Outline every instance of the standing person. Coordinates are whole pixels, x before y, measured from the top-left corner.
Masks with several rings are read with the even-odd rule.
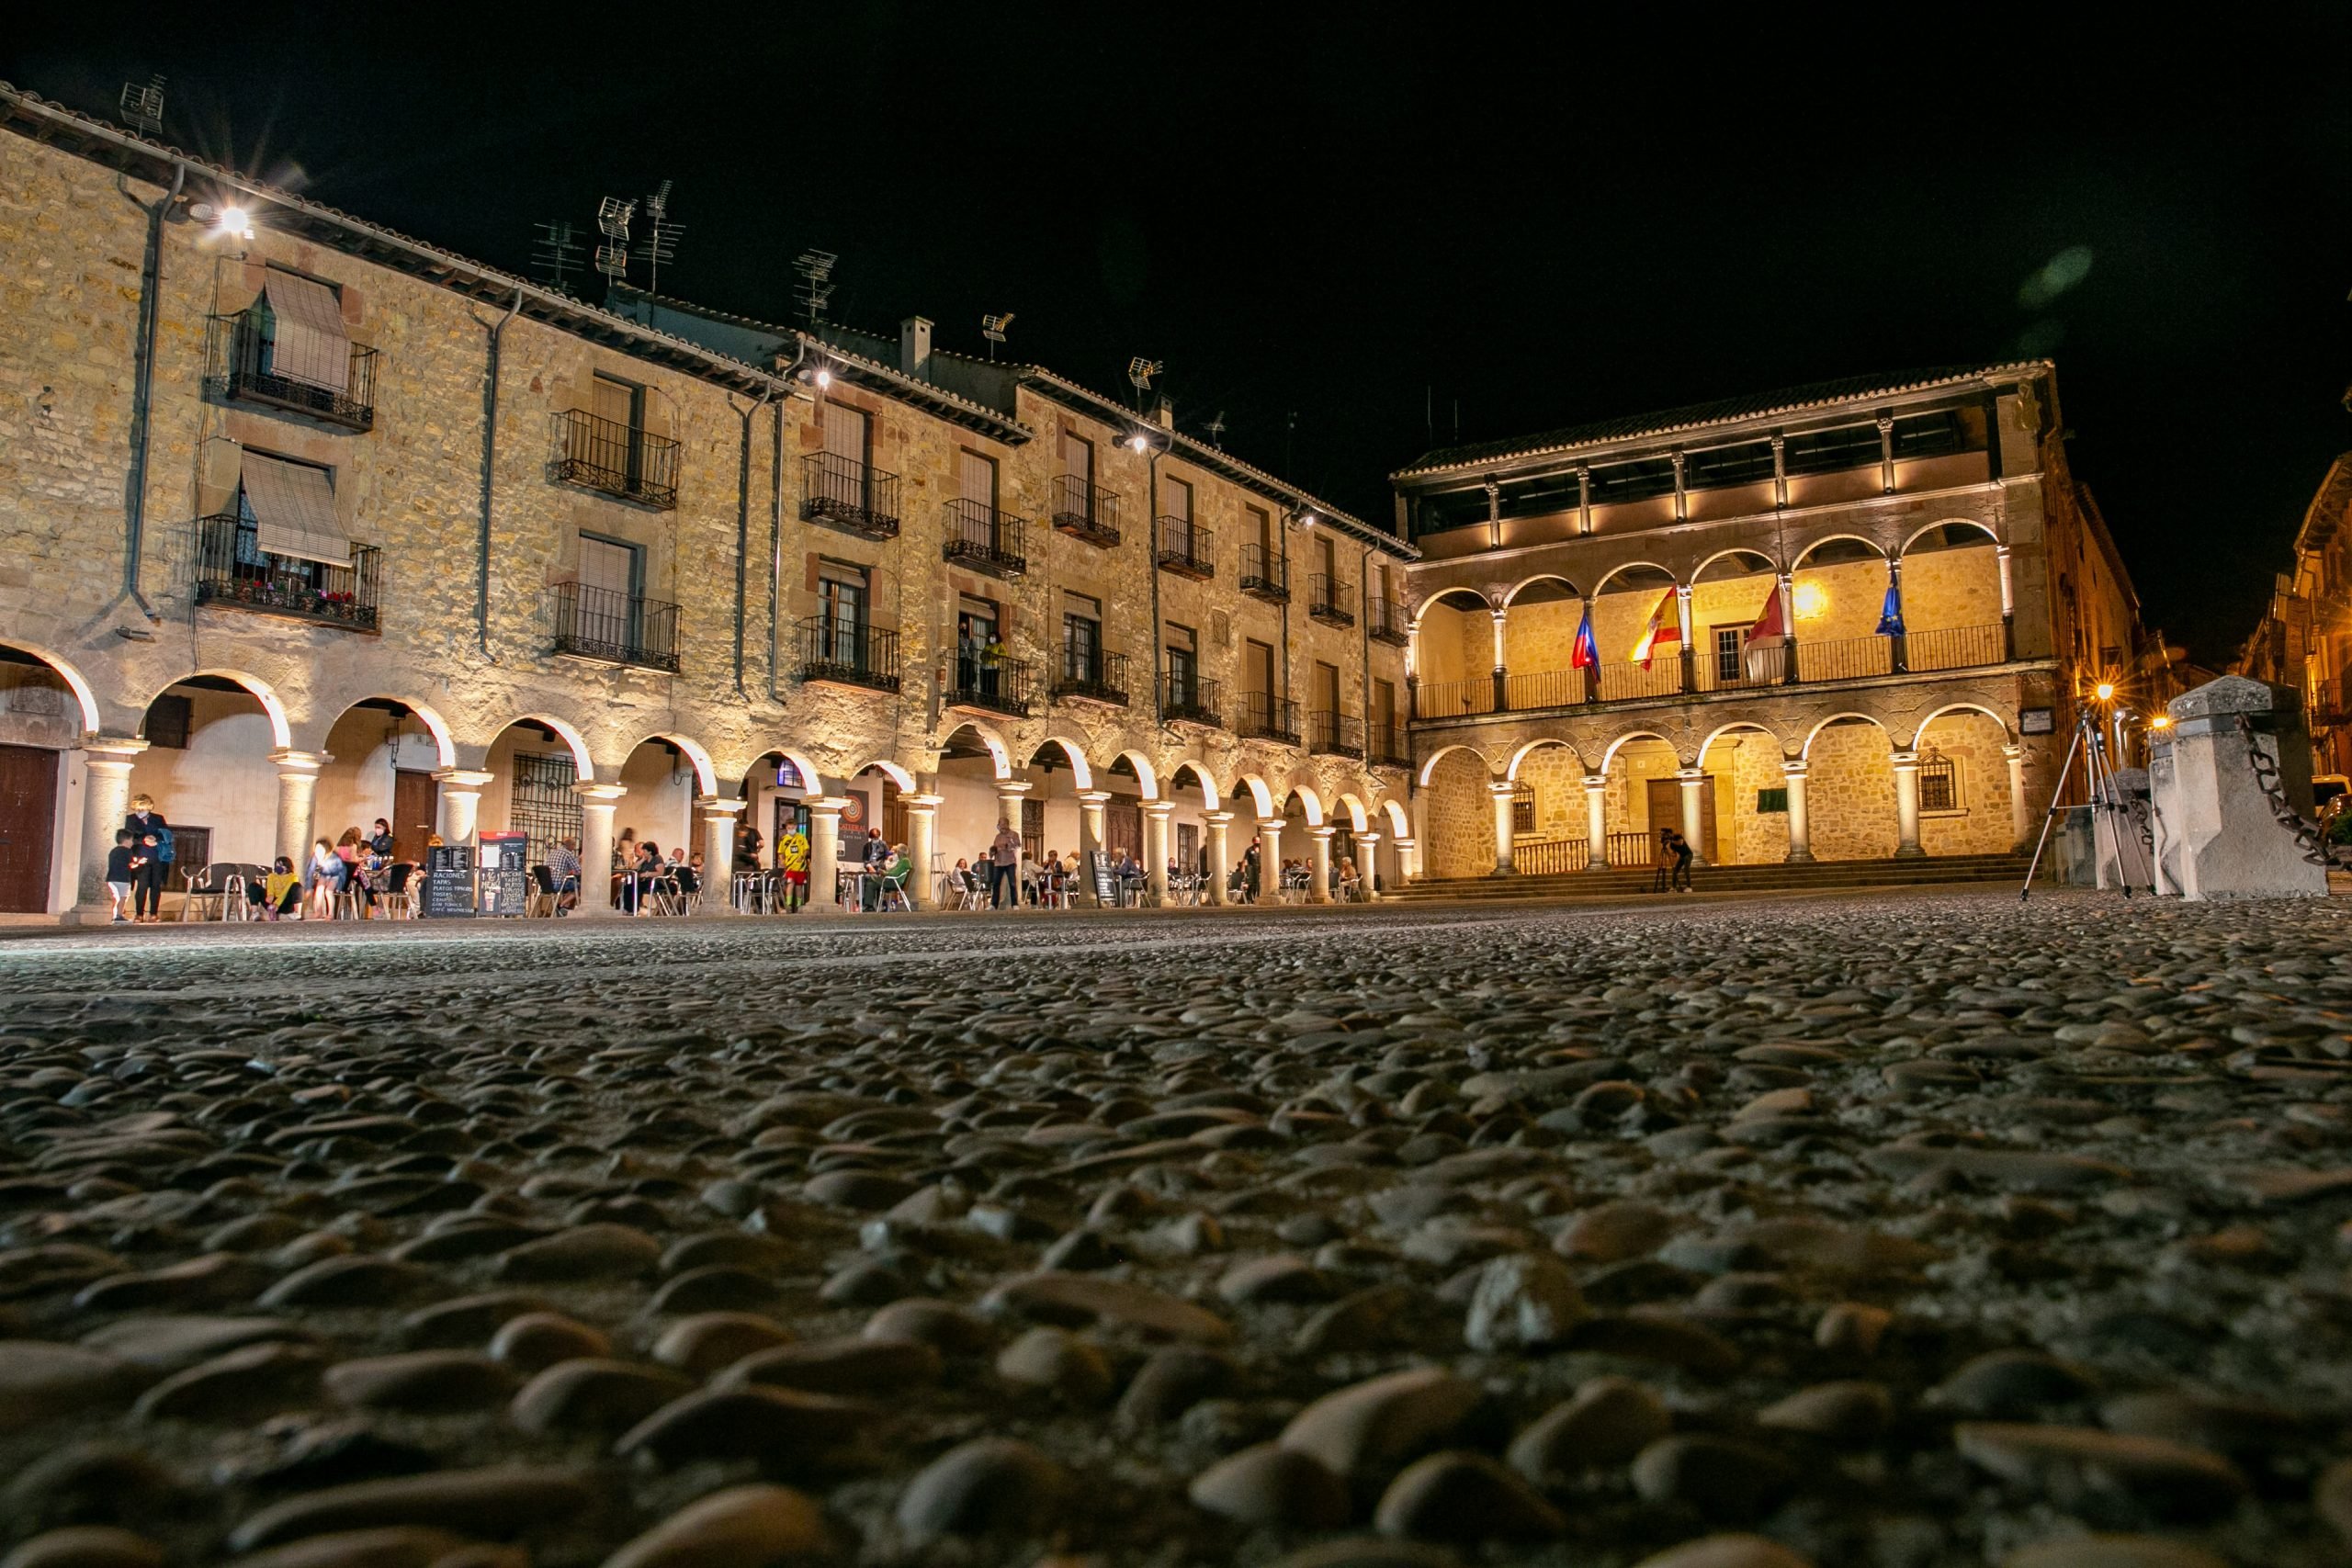
[[[1657,844],[1653,859],[1654,874],[1650,892],[1669,892],[1676,858],[1672,843],[1676,836],[1671,829],[1659,829]]]
[[[311,917],[322,919],[333,919],[336,897],[342,891],[348,868],[330,840],[322,838],[316,840],[307,868],[311,887],[310,902]]]
[[[990,903],[992,909],[1018,906],[1017,872],[1023,840],[1007,818],[1000,817],[996,834],[989,848],[990,877]]]
[[[749,871],[760,869],[760,858],[763,846],[763,837],[759,829],[747,819],[740,824],[737,840],[736,864],[739,869]]]
[[[796,822],[778,840],[775,852],[776,866],[784,883],[786,912],[797,912],[808,900],[809,844],[805,834]]]
[[[624,827],[613,846],[611,870],[615,874],[633,866],[637,859],[637,832],[633,826]]]
[[[117,831],[115,848],[109,851],[105,879],[112,903],[112,924],[132,923],[124,911],[133,896],[142,859],[132,834],[127,829]]]
[[[166,871],[175,857],[170,829],[150,795],[142,794],[134,797],[124,825],[139,849],[140,863],[134,884],[134,916],[137,923],[157,923],[160,919],[160,901]]]
[[[1672,877],[1673,886],[1685,894],[1692,892],[1691,869],[1695,855],[1693,846],[1679,832],[1673,832],[1672,842],[1675,857]]]
[[[865,912],[875,912],[879,909],[882,882],[890,856],[890,851],[878,828],[869,827],[862,850],[863,873],[860,882],[860,905]]]
[[[1243,884],[1248,900],[1256,901],[1261,892],[1261,839],[1253,835],[1243,860]]]

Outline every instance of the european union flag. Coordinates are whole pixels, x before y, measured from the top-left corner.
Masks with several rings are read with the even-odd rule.
[[[1883,604],[1882,615],[1876,628],[1877,636],[1905,636],[1901,604],[1899,583],[1890,580]]]

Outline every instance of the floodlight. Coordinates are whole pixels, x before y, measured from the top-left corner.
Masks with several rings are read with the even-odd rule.
[[[2100,702],[2109,702],[2115,697],[2117,688],[2112,682],[2102,681],[2095,686],[2095,695]]]
[[[216,220],[216,228],[223,234],[243,239],[252,239],[254,232],[254,226],[250,215],[242,208],[232,206],[220,209]]]
[[[2152,716],[2149,722],[2151,728],[2160,730],[2170,728],[2172,721],[2168,714],[2158,714]]]

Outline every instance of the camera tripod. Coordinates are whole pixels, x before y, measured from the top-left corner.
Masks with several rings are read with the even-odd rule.
[[[2130,807],[2123,799],[2101,728],[2094,712],[2086,706],[2078,710],[2075,732],[2054,785],[2043,825],[2019,895],[2021,903],[2030,898],[2035,874],[2047,845],[2052,823],[2069,808],[2060,803],[2077,756],[2082,759],[2092,814],[2092,851],[2097,856],[2100,826],[2104,821],[2114,847],[2116,873],[2120,889],[2127,899],[2136,890],[2126,856],[2127,843],[2143,858],[2148,879],[2139,886],[2153,896],[2155,891],[2153,851],[2140,842]]]

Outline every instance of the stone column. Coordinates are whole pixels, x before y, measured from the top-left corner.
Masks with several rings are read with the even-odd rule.
[[[1359,896],[1364,902],[1377,901],[1379,878],[1377,859],[1382,835],[1373,832],[1358,832],[1353,834],[1359,877]]]
[[[1221,906],[1229,902],[1227,888],[1231,871],[1228,829],[1236,815],[1228,810],[1204,811],[1209,862],[1208,884],[1205,902]]]
[[[1418,841],[1411,837],[1398,837],[1391,841],[1395,850],[1400,883],[1408,884],[1419,880],[1421,874]]]
[[[1707,776],[1702,768],[1679,769],[1675,776],[1679,789],[1679,831],[1691,849],[1694,864],[1708,864],[1701,850],[1704,842],[1702,792]]]
[[[616,802],[627,794],[623,785],[599,783],[581,783],[571,786],[582,804],[582,828],[580,852],[582,868],[580,898],[574,916],[609,915],[614,912],[611,863]],[[454,841],[454,835],[445,832],[445,840]]]
[[[1898,845],[1895,853],[1898,858],[1916,858],[1924,855],[1919,843],[1918,758],[1916,751],[1894,751],[1892,756],[1896,798]]]
[[[1791,863],[1808,863],[1814,859],[1809,843],[1809,822],[1806,794],[1807,761],[1801,758],[1782,761],[1786,791],[1789,844],[1786,859]]]
[[[1327,825],[1308,829],[1312,848],[1311,878],[1307,892],[1307,902],[1317,904],[1330,903],[1329,884],[1331,862],[1331,843],[1336,832],[1335,827]]]
[[[1697,651],[1694,648],[1691,614],[1692,588],[1686,584],[1678,584],[1676,590],[1679,658],[1681,669],[1681,690],[1688,692],[1696,691]]]
[[[85,774],[80,859],[76,878],[76,897],[72,912],[78,923],[105,923],[112,904],[104,886],[107,857],[126,819],[131,793],[130,776],[137,756],[148,749],[148,742],[141,739],[98,735],[88,738],[83,747]]]
[[[899,796],[908,817],[908,857],[911,865],[907,892],[915,909],[929,910],[939,907],[933,868],[935,851],[935,821],[937,809],[944,798],[935,794],[910,794]]]
[[[1141,807],[1144,822],[1144,852],[1148,884],[1156,901],[1164,905],[1168,896],[1168,874],[1167,870],[1170,818],[1173,809],[1172,801],[1143,801]]]
[[[2004,744],[2003,752],[2007,764],[2015,843],[2021,850],[2033,833],[2031,807],[2026,794],[2024,747],[2016,741]]]
[[[1278,901],[1281,896],[1281,836],[1283,825],[1283,819],[1260,819],[1258,824],[1261,853],[1258,894],[1261,901]]]
[[[707,814],[702,913],[717,915],[730,915],[738,912],[733,903],[732,862],[740,816],[749,807],[748,800],[710,795],[697,798],[693,805]]]
[[[313,835],[315,790],[321,767],[333,759],[325,754],[278,749],[269,754],[277,770],[276,854],[288,858],[299,869],[306,864]]]
[[[1604,872],[1608,870],[1605,799],[1606,780],[1603,774],[1594,773],[1584,777],[1588,819],[1588,871]]]
[[[440,791],[440,835],[447,845],[471,840],[477,831],[481,793],[495,777],[490,773],[477,770],[442,769],[431,773]]]
[[[1496,861],[1493,875],[1507,875],[1515,874],[1514,854],[1513,805],[1516,795],[1516,785],[1508,780],[1490,780],[1488,787],[1492,803]]]
[[[841,913],[841,908],[836,891],[840,817],[850,802],[844,797],[811,795],[801,801],[809,812],[809,883],[807,908],[812,913]]]
[[[2014,599],[2011,555],[2009,546],[1996,545],[1996,562],[1998,570],[2001,604],[2001,615],[2004,641],[2003,653],[2004,659],[2014,660],[2017,656],[2015,643]]]
[[[1493,662],[1492,674],[1494,711],[1498,713],[1509,711],[1508,673],[1506,660],[1506,626],[1507,610],[1501,606],[1490,610],[1493,630]]]
[[[1092,885],[1087,861],[1089,853],[1100,854],[1102,851],[1105,828],[1105,806],[1112,797],[1112,792],[1099,789],[1079,790],[1076,795],[1080,812],[1080,875],[1085,896],[1091,897]]]

